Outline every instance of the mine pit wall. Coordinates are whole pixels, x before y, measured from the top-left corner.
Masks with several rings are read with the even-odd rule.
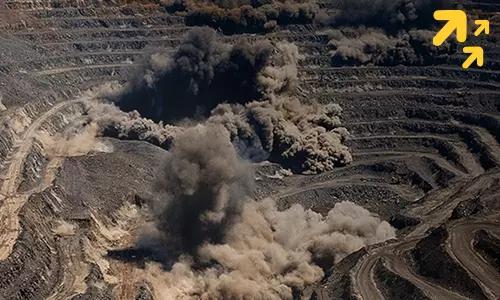
[[[123,5],[130,4],[130,1],[125,0],[111,1],[87,0],[72,0],[50,1],[45,2],[39,1],[7,0],[9,1],[4,1],[9,9],[33,10],[40,9],[40,10],[47,9],[67,8],[90,7],[101,7]],[[135,1],[140,4],[155,6],[154,2],[146,0]]]
[[[10,156],[15,152],[16,142],[22,142],[21,137],[26,130],[37,117],[47,111],[52,107],[51,102],[34,102],[26,105],[22,108],[17,110],[6,124],[22,124],[22,126],[18,125],[4,127],[0,134],[0,171],[7,167]],[[47,161],[46,154],[40,141],[34,140],[29,154],[25,159],[23,166],[24,181],[21,190],[25,191],[40,179],[43,168]],[[38,130],[42,129],[52,135],[62,131],[72,121],[72,116],[79,115],[83,112],[83,105],[80,103],[74,103],[59,111],[42,124]]]
[[[122,17],[117,19],[109,18],[113,16],[102,16],[98,18],[91,18],[85,19],[85,17],[79,17],[72,19],[68,19],[54,20],[49,18],[36,20],[38,21],[31,24],[34,28],[41,28],[49,26],[57,26],[63,29],[68,29],[81,27],[92,28],[99,28],[104,25],[108,27],[123,26],[129,24],[135,27],[143,26],[144,25],[137,21],[137,18],[132,16],[128,17]],[[171,16],[163,14],[147,17],[147,23],[151,25],[178,25],[183,23],[183,19],[180,17]]]
[[[19,140],[24,132],[37,117],[50,109],[53,103],[45,99],[45,101],[37,101],[31,102],[12,112],[5,114],[0,130],[0,172],[2,171],[6,161],[9,159],[9,155],[11,154],[17,140]]]
[[[106,256],[106,251],[117,244],[113,236],[124,232],[121,227],[128,219],[128,215],[122,216],[117,208],[104,212],[95,207],[91,209],[75,194],[69,195],[65,192],[64,183],[54,179],[55,175],[48,176],[51,163],[56,160],[61,162],[55,166],[61,167],[63,157],[55,156],[47,142],[46,135],[56,138],[56,142],[64,143],[60,136],[63,132],[78,133],[71,125],[85,110],[87,104],[84,100],[59,103],[45,107],[35,105],[38,110],[31,108],[16,117],[24,121],[20,131],[9,130],[11,139],[2,139],[6,145],[4,152],[6,158],[22,159],[21,171],[22,175],[17,177],[18,193],[25,193],[28,197],[19,214],[20,230],[12,250],[5,260],[0,261],[0,294],[8,299],[54,299],[69,298],[76,295],[75,299],[113,299],[117,280],[110,272],[110,263]],[[148,289],[145,285],[141,290],[141,297],[148,299]],[[16,152],[21,146],[25,148],[29,142],[29,152]],[[5,167],[9,167],[9,159],[5,161]],[[58,169],[49,172],[55,173]],[[71,134],[66,137],[71,138]]]
[[[415,121],[411,122],[405,121],[396,122],[368,123],[354,124],[349,127],[352,134],[360,136],[358,133],[362,133],[362,136],[369,136],[373,134],[381,135],[388,132],[400,134],[404,134],[409,132],[422,134],[429,133],[453,138],[456,140],[462,140],[465,146],[473,153],[477,156],[482,167],[486,170],[496,167],[499,163],[494,153],[495,149],[483,142],[480,135],[466,125],[470,125],[483,126],[488,133],[498,136],[496,129],[500,131],[500,127],[496,118],[484,116],[484,122],[480,116],[476,116],[471,120],[465,116],[459,115],[460,119],[465,125],[455,124],[434,123],[431,119],[422,112],[414,111],[414,117],[428,118],[421,121]],[[446,117],[451,119],[451,116]]]
[[[69,64],[67,65],[77,67],[86,66],[90,66],[94,64],[113,64],[122,63],[130,61],[131,62],[142,58],[143,54],[138,52],[130,51],[121,53],[93,53],[74,56],[56,56],[38,60],[32,60],[18,63],[18,67],[22,68],[29,72],[36,72],[58,68],[62,65]]]
[[[35,186],[40,183],[41,178],[43,169],[47,166],[48,160],[45,156],[42,144],[38,142],[34,142],[30,152],[24,161],[22,173],[23,180],[20,185],[18,191],[25,192],[29,190]]]
[[[15,141],[15,133],[11,130],[5,130],[4,128],[0,134],[0,169],[2,169],[6,161],[8,156],[11,152]]]
[[[378,289],[381,291],[385,299],[401,299],[424,300],[430,300],[423,292],[410,282],[404,278],[401,277],[390,270],[386,267],[383,258],[376,263],[374,271]]]
[[[496,116],[484,114],[457,113],[454,113],[453,117],[465,123],[469,124],[483,127],[494,136],[500,144],[500,119]],[[494,104],[499,105],[499,103],[497,102]]]
[[[24,192],[34,188],[40,184],[48,163],[52,154],[49,149],[45,149],[43,143],[35,138],[30,151],[23,164],[23,181],[20,186],[20,191]],[[52,136],[56,135],[64,131],[76,116],[80,116],[83,111],[84,107],[81,103],[74,103],[59,111],[41,125],[39,130],[42,130]],[[55,140],[56,143],[63,143],[64,141]]]
[[[82,102],[76,102],[69,104],[65,107],[54,114],[45,122],[41,125],[40,129],[45,131],[53,135],[58,133],[62,133],[67,127],[73,121],[75,117],[80,115],[84,112],[85,106]]]
[[[20,232],[12,251],[8,258],[0,262],[0,294],[7,299],[44,299],[52,294],[64,277],[63,267],[68,264],[69,254],[63,257],[61,250],[67,247],[65,238],[58,236],[53,232],[57,221],[61,219],[59,213],[63,196],[61,191],[57,189],[40,187],[49,158],[43,143],[37,139],[37,131],[42,130],[51,135],[55,135],[64,131],[76,117],[82,114],[84,107],[81,102],[70,103],[52,114],[37,128],[30,128],[36,120],[53,107],[52,103],[48,101],[38,101],[29,103],[6,116],[5,125],[0,131],[0,159],[2,171],[9,167],[9,162],[16,153],[17,146],[23,143],[31,143],[30,151],[24,158],[22,169],[22,180],[18,193],[33,190],[27,201],[19,213]],[[72,239],[72,243],[76,243],[74,249],[81,249],[79,240]],[[28,130],[32,132],[23,139]]]
[[[104,281],[102,268],[89,258],[87,251],[97,251],[86,246],[99,240],[100,233],[89,214],[82,213],[81,215],[65,216],[63,212],[64,199],[68,196],[57,186],[31,196],[20,212],[21,233],[10,256],[5,260],[0,262],[0,271],[2,275],[0,279],[0,293],[7,299],[51,299],[51,295],[57,295],[56,300],[61,296],[70,297],[80,293],[84,300],[86,295],[88,299],[111,299],[112,286]],[[73,232],[61,232],[57,229],[61,220],[75,228]],[[95,281],[99,285],[94,285]]]
[[[374,68],[348,68],[311,76],[311,70],[301,70],[308,74],[300,79],[312,81],[300,85],[305,90],[313,90],[305,98],[313,98],[312,94],[317,92],[316,87],[321,91],[319,83],[330,82],[339,78],[361,77],[358,83],[357,78],[333,85],[330,91],[320,94],[324,102],[332,102],[332,94],[347,91],[337,100],[344,108],[344,120],[372,121],[374,119],[385,119],[389,116],[412,119],[428,119],[436,122],[433,128],[424,128],[420,133],[430,132],[434,134],[434,128],[444,128],[445,119],[440,119],[442,110],[464,109],[468,112],[484,113],[485,118],[478,121],[477,125],[485,128],[500,141],[498,119],[485,115],[489,113],[499,111],[494,85],[488,84],[499,80],[497,73],[475,72],[466,72],[438,67],[410,67]],[[182,21],[170,16],[151,16],[151,11],[140,4],[141,9],[131,8],[136,16],[142,9],[146,16],[127,18],[122,8],[106,6],[112,2],[88,1],[78,1],[55,1],[51,3],[34,1],[8,1],[9,7],[39,10],[38,20],[27,20],[27,26],[20,24],[7,24],[8,28],[13,29],[44,31],[49,27],[68,29],[79,27],[83,29],[99,29],[92,33],[85,32],[85,38],[75,39],[77,32],[61,33],[57,32],[39,33],[46,38],[53,38],[58,42],[47,45],[55,54],[79,52],[89,56],[85,58],[95,61],[91,65],[101,63],[105,64],[120,63],[128,59],[119,54],[112,61],[110,57],[101,58],[97,53],[110,49],[122,51],[139,52],[150,46],[161,46],[174,47],[180,40],[159,29],[153,27],[154,31],[139,30],[148,26],[178,26]],[[447,172],[447,168],[443,169],[446,174],[442,179],[431,179],[416,172],[409,166],[403,169],[402,181],[406,184],[415,183],[419,192],[427,191],[434,180],[439,185],[446,186],[453,174],[476,173],[466,162],[470,157],[478,166],[477,174],[494,166],[495,161],[487,144],[482,142],[482,138],[470,130],[466,130],[461,134],[457,143],[442,139],[419,139],[426,143],[425,147],[413,147],[414,141],[404,138],[392,141],[390,147],[379,145],[377,141],[360,141],[356,142],[361,152],[370,147],[375,151],[397,149],[401,146],[412,152],[417,149],[430,153],[429,168],[434,169],[431,164],[438,155],[449,161],[456,173]],[[61,86],[61,90],[70,97],[90,85],[116,77],[123,77],[126,73],[122,67],[85,68],[85,59],[72,57],[60,62],[55,59],[46,65],[40,64],[33,64],[34,71],[65,67],[74,65],[77,69],[49,75],[40,75],[41,80],[55,86]],[[24,170],[28,170],[33,178],[43,173],[44,149],[37,148],[36,142],[24,165]],[[430,94],[423,95],[411,89],[415,87],[432,88],[439,93],[452,91],[445,89],[460,87],[462,83],[454,83],[455,80],[481,80],[487,83],[463,83],[473,90],[471,94],[449,93],[457,96]],[[322,54],[301,62],[304,66],[311,62],[324,66],[329,64],[329,56],[325,52],[324,45],[315,46],[311,45],[301,48],[301,53],[308,55]],[[363,199],[367,193],[366,202],[373,201],[372,192],[361,186],[348,191],[345,187],[335,187],[327,196],[339,194],[347,198],[351,197]],[[17,135],[9,131],[5,136],[0,132],[0,165],[9,154],[14,146]],[[55,203],[65,198],[63,191],[56,191],[43,199],[56,213],[47,218],[59,218],[60,214]],[[396,95],[350,93],[352,83],[357,88],[368,91],[400,89]],[[34,223],[26,218],[23,209],[22,226],[28,234],[35,234],[36,225],[47,226],[52,224]],[[130,32],[121,33],[101,31],[102,27],[112,27],[127,26],[131,29],[138,29],[136,33]],[[425,111],[417,115],[408,110],[413,104],[430,111],[439,111],[439,115],[427,115]],[[465,125],[476,121],[477,114],[470,114],[471,117],[459,118],[458,113],[452,117]],[[299,38],[304,43],[314,43],[315,39],[321,39],[326,36],[305,34]],[[103,276],[96,264],[91,264],[91,270],[86,279]],[[34,195],[29,200],[25,208],[41,213],[32,202],[41,200]],[[89,284],[83,298],[100,299]],[[75,217],[71,222],[83,227],[88,226],[88,219]],[[41,290],[42,294],[49,295],[54,291],[53,283],[48,283]],[[395,83],[387,81],[397,81],[403,77],[427,76],[431,79],[410,79]],[[381,198],[386,200],[397,196],[385,195],[391,191],[384,188]],[[140,39],[137,35],[138,31],[149,34],[147,39]],[[168,34],[168,39],[162,40],[156,36],[160,34]],[[36,42],[41,39],[33,35],[26,38]],[[370,81],[365,78],[376,79],[387,76],[392,78]],[[53,270],[59,270],[67,263],[60,263]],[[63,242],[60,250],[68,247],[69,242]],[[120,0],[110,5],[126,3],[128,1]],[[36,180],[31,180],[29,186],[37,186]],[[418,130],[403,128],[412,134]],[[29,257],[29,249],[24,251],[22,255]],[[431,78],[446,78],[452,80],[435,80]],[[474,94],[477,87],[482,89],[480,93]],[[389,131],[384,129],[376,134],[383,134]],[[58,276],[58,282],[64,281],[63,276]],[[472,152],[466,157],[464,149]],[[296,201],[303,197],[289,197]],[[183,31],[182,25],[174,30]],[[353,103],[357,106],[354,108],[347,108]],[[21,242],[28,239],[23,234]],[[84,7],[91,5],[99,6],[95,8]],[[348,103],[353,97],[357,102]],[[348,299],[345,293],[340,299]],[[389,127],[399,126],[393,122]],[[40,264],[52,266],[44,261]],[[19,268],[14,264],[7,267]],[[38,170],[37,166],[42,166],[42,171]],[[366,107],[362,108],[361,103],[365,103]],[[41,10],[49,6],[50,10]],[[310,27],[304,33],[310,33]],[[55,240],[64,240],[58,236]],[[27,292],[24,296],[33,296]],[[49,131],[53,134],[59,130]],[[363,133],[366,127],[359,130]],[[435,167],[440,169],[441,163]],[[381,154],[380,159],[385,160]],[[455,131],[453,138],[457,136]]]
[[[157,29],[126,29],[118,31],[79,31],[68,33],[61,32],[35,33],[29,33],[21,35],[23,38],[35,44],[43,44],[44,41],[56,40],[64,42],[68,42],[74,40],[79,39],[84,41],[89,40],[96,42],[123,38],[146,38],[144,39],[159,37],[168,37],[181,36],[189,30],[189,27],[182,26],[172,26],[174,27],[169,27]]]
[[[42,196],[37,194],[32,196],[20,212],[20,220],[21,232],[15,244],[12,252],[6,260],[0,262],[0,271],[2,275],[0,279],[0,292],[5,299],[43,299],[49,295],[50,291],[54,289],[62,276],[60,258],[57,254],[57,239],[51,230],[51,222],[55,216],[54,212],[43,198]]]
[[[473,299],[487,299],[480,287],[470,276],[449,254],[446,250],[444,244],[448,237],[448,231],[444,226],[433,230],[431,234],[418,242],[415,248],[409,254],[410,261],[412,261],[417,274],[428,278],[442,286],[460,293]]]
[[[436,162],[436,161],[426,157],[421,158],[424,160],[434,176],[434,180],[439,187],[445,187],[449,185],[452,180],[460,176],[458,175],[460,174],[455,173],[448,169],[443,167],[437,163]]]
[[[500,238],[496,236],[485,230],[481,230],[476,232],[473,243],[474,249],[487,261],[497,270],[500,275]]]

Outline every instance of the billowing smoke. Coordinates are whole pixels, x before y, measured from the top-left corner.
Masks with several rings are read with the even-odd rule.
[[[149,119],[142,117],[137,111],[123,112],[113,104],[97,102],[87,103],[84,117],[87,122],[95,124],[99,130],[98,135],[112,137],[127,140],[142,140],[164,148],[169,148],[176,134],[182,131],[182,128],[170,125],[165,125],[161,122],[157,123]]]
[[[449,0],[342,0],[337,2],[338,13],[332,17],[330,21],[335,25],[365,26],[381,28],[388,32],[396,33],[403,29],[407,30],[415,28],[428,29],[435,25],[433,14],[435,10],[451,7]]]
[[[225,34],[246,33],[261,33],[271,31],[279,25],[296,24],[308,24],[313,22],[319,11],[318,7],[314,1],[302,1],[298,0],[280,1],[259,1],[241,0],[237,1],[229,0],[217,1],[195,0],[164,0],[163,3],[167,10],[171,12],[184,12],[187,25],[196,26],[208,26],[222,30]]]
[[[328,45],[331,50],[331,62],[333,66],[352,65],[364,65],[368,64],[377,65],[428,65],[444,63],[449,59],[450,55],[456,52],[457,47],[456,43],[447,43],[439,48],[432,45],[432,39],[435,33],[432,31],[437,23],[433,20],[433,12],[438,9],[451,8],[448,0],[354,0],[344,0],[337,3],[338,12],[323,22],[333,24],[336,29],[329,31],[330,39]]]
[[[164,251],[179,254],[168,273],[155,270],[155,285],[153,289],[157,296],[164,299],[200,298],[205,299],[290,299],[307,285],[319,282],[324,276],[323,268],[329,268],[335,262],[366,245],[383,241],[395,237],[395,230],[386,222],[381,220],[366,210],[350,202],[337,203],[326,217],[297,205],[280,212],[271,198],[260,201],[251,200],[252,174],[246,163],[240,160],[227,138],[224,128],[211,125],[199,125],[186,131],[175,139],[170,156],[166,163],[165,176],[161,179],[168,196],[161,213],[157,215],[156,224],[165,246]],[[180,248],[172,249],[172,245]]]
[[[160,186],[167,195],[167,205],[159,218],[161,231],[168,234],[168,241],[171,247],[185,251],[191,251],[197,248],[202,242],[221,242],[225,227],[232,221],[232,217],[238,214],[245,196],[249,194],[252,175],[249,165],[240,160],[234,148],[224,127],[215,125],[199,125],[187,129],[175,139],[167,160],[165,164],[165,169]]]
[[[204,122],[209,125],[222,126],[228,131],[228,135],[224,135],[237,149],[240,155],[252,161],[257,161],[268,159],[279,163],[297,173],[320,173],[351,162],[352,158],[348,148],[343,144],[348,135],[347,129],[340,126],[340,118],[341,109],[337,104],[321,105],[317,104],[305,105],[292,98],[278,98],[271,101],[253,102],[243,105],[221,104],[212,111],[211,116]],[[142,140],[169,149],[175,140],[185,129],[179,126],[166,125],[143,118],[136,112],[125,113],[112,104],[98,103],[93,103],[87,107],[86,116],[87,122],[98,125],[99,131],[97,135],[113,137],[128,140]]]
[[[363,65],[367,64],[380,65],[426,65],[444,63],[449,59],[449,55],[456,51],[456,44],[446,43],[440,47],[436,47],[432,45],[432,39],[435,33],[431,31],[420,29],[412,29],[408,31],[401,31],[394,36],[386,34],[383,30],[363,27],[357,28],[345,28],[337,30],[333,30],[329,31],[330,39],[328,46],[331,50],[331,62],[333,66],[352,65]]]
[[[301,103],[291,95],[297,83],[298,48],[292,43],[262,43],[255,45],[244,44],[233,46],[220,43],[211,29],[196,29],[188,34],[184,44],[176,51],[173,57],[153,55],[147,66],[120,99],[119,105],[128,110],[138,110],[142,116],[159,120],[171,121],[186,118],[191,118],[199,111],[199,117],[196,122],[223,125],[229,131],[231,140],[245,158],[255,161],[266,159],[278,162],[296,172],[315,173],[331,170],[335,167],[345,165],[353,160],[344,142],[349,132],[340,125],[341,108],[337,105],[322,105]],[[169,145],[163,140],[158,140],[159,145]],[[206,120],[200,116],[208,116]],[[119,126],[112,125],[111,129]],[[170,137],[165,140],[171,142]]]
[[[224,102],[241,103],[262,97],[262,88],[258,80],[259,73],[269,64],[272,48],[270,44],[265,42],[252,44],[241,42],[234,46],[218,42],[215,31],[207,28],[197,28],[188,32],[183,42],[173,55],[154,54],[145,62],[144,67],[131,82],[127,91],[121,98],[118,104],[125,111],[138,110],[142,116],[155,120],[162,120],[173,121],[188,117],[204,116],[219,103]]]
[[[48,158],[57,157],[68,157],[85,155],[91,152],[112,152],[112,146],[97,139],[99,131],[99,126],[95,123],[94,123],[83,126],[75,126],[64,132],[59,134],[51,135],[46,131],[42,130],[38,133],[37,138],[43,145],[44,151]]]
[[[285,98],[279,98],[271,101],[259,102],[253,102],[246,105],[220,105],[212,112],[212,116],[208,119],[208,123],[219,123],[224,125],[230,132],[233,140],[243,149],[242,153],[248,153],[245,149],[250,149],[250,155],[257,153],[269,153],[269,159],[279,163],[295,172],[310,173],[319,173],[331,170],[335,167],[344,165],[352,161],[352,157],[347,147],[343,144],[348,134],[347,130],[341,126],[339,117],[341,110],[339,106],[335,104],[321,106],[317,104],[305,105],[295,99]]]
[[[156,123],[149,119],[143,118],[135,111],[126,113],[122,111],[113,104],[97,101],[101,96],[98,91],[87,91],[87,96],[93,98],[94,96],[97,100],[82,102],[83,106],[83,113],[72,120],[71,125],[66,128],[63,132],[55,133],[49,128],[40,129],[37,133],[36,138],[42,145],[46,156],[50,158],[61,157],[81,156],[93,152],[111,152],[113,149],[111,144],[98,138],[104,136],[127,140],[139,140],[148,142],[166,149],[170,148],[174,137],[184,130],[183,128],[170,125],[164,125],[162,122]]]
[[[340,119],[341,109],[337,104],[321,105],[316,103],[306,104],[290,96],[286,96],[282,92],[292,91],[297,79],[297,65],[299,57],[298,50],[295,45],[285,43],[276,45],[279,55],[274,60],[274,64],[263,69],[259,76],[259,81],[269,99],[262,101],[255,101],[244,104],[220,104],[212,111],[207,123],[222,124],[229,130],[232,140],[239,149],[241,155],[252,160],[258,160],[263,157],[276,162],[299,173],[320,173],[352,162],[352,156],[344,143],[349,133],[341,124]]]

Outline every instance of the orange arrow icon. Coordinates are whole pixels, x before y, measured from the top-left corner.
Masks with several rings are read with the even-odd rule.
[[[468,69],[472,64],[475,60],[478,67],[482,67],[484,64],[484,51],[482,47],[476,46],[472,46],[470,47],[464,47],[463,50],[464,53],[470,54],[468,58],[466,60],[462,65],[463,69]]]
[[[478,27],[474,33],[475,36],[479,36],[483,31],[487,36],[490,32],[490,24],[488,20],[475,20],[475,24],[479,26]]]
[[[454,32],[456,32],[456,37],[457,41],[461,42],[465,42],[467,38],[467,16],[465,12],[461,10],[436,10],[433,15],[435,20],[442,21],[448,21],[442,29],[437,33],[433,39],[433,43],[435,46],[439,46],[443,44],[450,35]]]

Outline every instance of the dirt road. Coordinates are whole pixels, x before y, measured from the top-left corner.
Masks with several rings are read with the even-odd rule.
[[[400,240],[371,250],[360,260],[351,274],[353,288],[360,299],[385,299],[377,286],[374,276],[374,268],[379,260],[383,259],[390,270],[409,281],[424,292],[428,296],[433,299],[469,299],[465,297],[438,285],[427,279],[416,274],[404,258],[406,253],[412,249],[418,241],[426,236],[425,232],[430,228],[437,226],[445,221],[459,202],[482,191],[487,191],[490,183],[498,179],[499,172],[484,175],[474,179],[470,182],[461,182],[459,189],[455,186],[450,189],[445,189],[433,194],[422,211],[426,211],[427,214],[422,216],[423,223],[416,227],[415,230]],[[497,214],[489,217],[488,220],[474,221],[468,220],[458,221],[448,227],[449,237],[446,243],[446,249],[450,256],[460,264],[482,288],[485,295],[490,299],[500,299],[500,274],[477,254],[472,245],[475,232],[482,229],[496,233],[500,233],[500,218]]]
[[[55,104],[51,109],[42,114],[35,120],[31,124],[24,132],[16,144],[7,169],[3,177],[4,179],[0,187],[0,260],[5,260],[10,254],[19,234],[19,220],[18,216],[19,212],[27,200],[33,193],[38,192],[50,185],[53,179],[53,172],[46,172],[46,176],[43,178],[39,187],[27,193],[19,193],[18,190],[21,180],[23,168],[26,158],[29,154],[32,146],[41,126],[51,117],[63,109],[76,104],[89,100],[86,96],[78,99]],[[49,164],[48,170],[55,170],[60,162],[58,159]]]

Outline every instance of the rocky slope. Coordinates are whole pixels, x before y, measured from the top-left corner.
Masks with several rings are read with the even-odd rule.
[[[388,220],[399,214],[417,221],[401,227],[396,240],[363,249],[333,266],[320,284],[306,288],[301,297],[321,299],[399,299],[410,295],[415,299],[498,299],[500,295],[498,262],[500,157],[500,96],[498,30],[499,6],[493,1],[466,1],[464,7],[492,21],[491,36],[480,41],[485,45],[487,68],[464,71],[459,67],[461,55],[455,55],[450,64],[423,66],[382,66],[330,67],[327,33],[316,25],[284,25],[264,36],[272,40],[287,40],[296,44],[303,56],[300,62],[298,90],[301,100],[340,104],[343,109],[342,121],[351,133],[348,143],[355,160],[347,166],[317,175],[276,176],[279,165],[257,165],[257,198],[273,197],[281,210],[297,203],[324,214],[337,203],[346,200],[352,201]],[[84,102],[89,100],[84,91],[108,81],[126,82],[132,68],[156,48],[174,49],[188,29],[181,16],[166,13],[156,1],[40,1],[0,0],[0,104],[0,119],[0,271],[0,299],[151,299],[159,287],[143,269],[142,253],[120,253],[132,245],[139,229],[147,219],[141,208],[155,193],[154,178],[159,171],[158,161],[167,154],[165,150],[141,141],[99,140],[98,147],[73,155],[55,155],[44,144],[42,130],[54,134],[67,131],[67,125],[82,114]],[[224,37],[229,43],[239,38],[260,39],[264,37],[244,34]],[[334,10],[327,0],[319,6]]]

